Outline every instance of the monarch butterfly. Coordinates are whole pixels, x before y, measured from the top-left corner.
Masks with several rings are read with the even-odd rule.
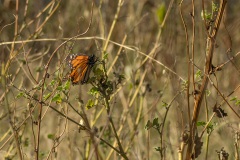
[[[73,85],[74,84],[78,84],[80,81],[82,85],[88,81],[90,72],[93,66],[96,62],[97,60],[95,56],[96,55],[87,56],[89,55],[79,55],[73,54],[69,56],[68,61],[68,65],[69,65],[71,69],[71,73],[70,73],[69,77],[71,80]]]

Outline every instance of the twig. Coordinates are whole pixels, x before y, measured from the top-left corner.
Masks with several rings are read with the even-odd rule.
[[[108,36],[105,42],[103,49],[103,53],[105,52],[106,52],[107,47],[111,36],[116,23],[118,18],[121,7],[123,4],[123,0],[119,0],[118,3],[118,5],[116,13],[114,17],[114,19],[111,26],[109,33],[108,31]],[[102,53],[102,58],[103,56],[103,55]]]
[[[194,109],[192,119],[190,128],[192,128],[192,132],[191,132],[188,144],[188,147],[186,155],[186,160],[189,160],[191,157],[192,152],[193,148],[194,139],[196,130],[196,126],[198,118],[202,100],[205,93],[206,88],[209,80],[208,76],[212,69],[212,62],[214,47],[215,42],[217,34],[224,11],[227,1],[225,0],[221,0],[221,2],[218,14],[215,22],[213,26],[212,32],[208,38],[207,40],[206,57],[205,68],[204,73],[205,73],[203,78],[199,93],[196,97],[194,105]]]
[[[160,131],[160,139],[161,143],[160,141],[161,148],[160,152],[161,156],[161,159],[164,159],[163,153],[164,149],[163,142],[164,141],[163,138],[164,128],[168,113],[172,104],[179,95],[180,94],[185,90],[183,88],[183,90],[178,92],[173,98],[170,102],[166,107],[166,112],[165,112],[163,120]]]
[[[191,117],[190,113],[191,115],[190,102],[190,85],[191,77],[190,79],[191,75],[191,63],[190,59],[191,61],[190,53],[189,44],[188,29],[183,16],[182,11],[182,6],[183,0],[180,3],[180,7],[179,5],[180,10],[180,14],[182,22],[184,27],[186,43],[187,60],[188,62],[188,79],[186,83],[187,84],[186,88],[187,102],[188,118],[188,122],[190,127],[191,125]],[[182,143],[181,148],[179,150],[179,155],[181,158],[182,160],[183,154],[182,156],[183,152],[184,147],[185,149],[185,145],[186,144]],[[190,131],[190,135],[192,132],[191,127],[189,129]]]

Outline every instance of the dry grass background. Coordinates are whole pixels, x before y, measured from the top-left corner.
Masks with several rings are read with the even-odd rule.
[[[184,159],[186,151],[182,137],[183,132],[189,134],[189,123],[188,114],[192,115],[194,103],[192,79],[189,88],[190,95],[186,95],[186,86],[188,78],[188,64],[189,60],[187,56],[185,33],[180,14],[180,8],[188,30],[190,52],[193,43],[195,48],[194,53],[194,69],[191,73],[195,78],[196,86],[201,85],[205,61],[206,41],[207,37],[204,22],[201,17],[202,1],[194,1],[195,11],[194,19],[195,37],[193,37],[192,8],[192,0],[182,0],[182,8],[177,0],[100,0],[93,0],[94,6],[91,1],[83,0],[56,1],[52,0],[39,1],[33,0],[1,0],[0,5],[0,56],[1,72],[0,95],[0,159],[124,159],[143,159]],[[203,143],[200,156],[196,159],[219,159],[217,152],[223,148],[229,155],[229,159],[239,159],[239,108],[240,92],[238,88],[240,84],[239,71],[240,30],[239,1],[229,0],[227,4],[215,43],[213,62],[214,67],[224,64],[211,78],[217,89],[209,82],[202,104],[198,121],[207,123],[212,115],[210,122],[213,129],[209,135],[205,130],[201,139]],[[70,70],[65,61],[67,56],[73,53],[95,54],[100,60],[104,60],[106,69],[110,71],[106,80],[114,85],[110,93],[109,114],[105,98],[100,92],[93,94],[92,83],[67,87],[68,82],[64,78]],[[213,111],[213,106],[220,106],[228,116],[218,118]],[[121,151],[117,144],[113,126],[115,127],[122,146],[125,153],[118,153],[111,148]],[[160,129],[154,129],[156,125],[147,130],[145,127],[148,121],[152,122],[157,117]],[[205,1],[205,9],[211,12],[213,1]],[[93,107],[87,110],[86,105],[91,99],[94,103]],[[69,119],[73,120],[81,125],[86,126],[87,130],[83,130]],[[196,127],[199,135],[203,132],[204,125]],[[94,69],[103,69],[102,64],[98,63]],[[120,75],[126,78],[117,85]],[[86,33],[73,39],[68,39],[86,31]],[[91,77],[98,77],[98,72],[92,72]],[[188,112],[187,103],[188,98],[190,102],[190,113]],[[221,1],[214,1],[218,8]],[[59,93],[58,104],[54,99]],[[49,69],[45,67],[50,59]],[[235,110],[236,114],[230,109],[229,105]],[[160,147],[160,151],[156,151],[155,147]],[[162,18],[160,12],[165,13]],[[48,73],[47,78],[42,77]],[[183,153],[178,152],[183,148]],[[39,135],[39,143],[36,141]],[[228,98],[225,102],[223,97]]]

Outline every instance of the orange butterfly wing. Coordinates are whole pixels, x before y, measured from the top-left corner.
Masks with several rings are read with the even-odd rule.
[[[77,84],[77,83],[81,82],[82,84],[87,82],[87,79],[88,81],[90,71],[93,65],[96,61],[95,60],[95,56],[79,55],[71,55],[69,60],[69,64],[71,68],[71,72],[69,76],[70,77],[73,84]]]

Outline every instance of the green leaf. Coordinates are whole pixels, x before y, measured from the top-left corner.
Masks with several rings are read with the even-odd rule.
[[[107,60],[108,58],[108,53],[105,53],[103,57],[104,60]]]
[[[148,130],[153,127],[153,125],[151,121],[149,120],[148,119],[146,126],[145,124],[145,129]]]
[[[206,122],[202,121],[198,121],[196,125],[199,126],[203,126],[203,128],[206,124]]]
[[[239,105],[240,104],[240,100],[237,100],[235,103],[235,105]]]
[[[63,90],[63,86],[58,86],[57,89],[58,91],[62,91]]]
[[[39,155],[40,159],[43,159],[46,155],[46,153],[42,152],[40,152],[40,157]]]
[[[20,98],[24,96],[24,94],[25,93],[21,92],[16,96],[16,98]]]
[[[128,86],[128,88],[130,91],[133,87],[133,83],[130,82]]]
[[[94,71],[94,75],[98,76],[99,75],[103,75],[104,73],[102,69],[98,68],[97,67]]]
[[[50,82],[50,86],[54,86],[56,82],[57,81],[53,80]]]
[[[93,95],[93,96],[99,93],[98,88],[96,87],[92,87],[88,93],[91,95]]]
[[[166,13],[166,8],[165,3],[161,3],[157,9],[157,13],[156,13],[158,18],[159,24],[163,24],[162,23],[165,17]]]
[[[211,134],[214,129],[214,128],[213,124],[209,124],[207,127],[207,133],[210,134]]]
[[[153,126],[157,129],[159,130],[160,129],[160,125],[158,121],[158,118],[154,118],[153,121]]]
[[[153,125],[159,125],[158,120],[158,118],[154,118],[153,123]]]
[[[188,81],[183,81],[181,84],[182,89],[187,89],[188,83]]]
[[[89,109],[93,107],[94,105],[94,101],[91,99],[89,99],[86,105],[86,108]]]
[[[57,103],[61,103],[62,101],[62,99],[59,93],[55,95],[52,99],[52,101],[56,102]]]
[[[70,80],[69,80],[64,84],[63,89],[65,90],[69,90],[70,86]]]
[[[205,92],[207,96],[210,96],[211,92],[210,90],[206,90]]]
[[[51,93],[46,94],[48,95],[43,95],[43,99],[46,100],[51,96]]]
[[[202,75],[202,74],[201,70],[197,70],[196,75],[195,73],[196,77],[196,78],[201,79]]]
[[[54,140],[55,136],[53,134],[49,134],[47,135],[48,139]]]
[[[45,82],[43,86],[44,88],[45,91],[47,87],[47,84]]]
[[[165,107],[165,109],[168,105],[166,102],[162,101],[162,107]]]
[[[231,100],[230,98],[230,101],[236,101],[237,99],[236,95],[235,98],[234,96]]]
[[[206,19],[207,20],[211,20],[212,14],[207,12],[206,9],[204,12],[202,9],[201,16],[203,21],[204,19],[204,15]]]
[[[216,2],[215,4],[212,0],[212,10],[215,12],[219,11],[218,10],[218,6]]]
[[[154,147],[155,150],[159,152],[161,151],[161,147]]]

